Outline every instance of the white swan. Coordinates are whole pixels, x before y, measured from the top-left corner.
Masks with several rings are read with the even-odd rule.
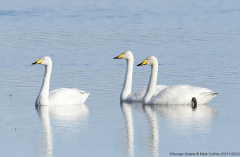
[[[146,94],[144,96],[143,100],[143,104],[163,104],[167,105],[174,104],[190,104],[193,96],[194,97],[198,100],[198,104],[204,104],[211,100],[213,98],[218,94],[209,89],[187,85],[177,85],[165,88],[156,95],[154,97],[157,80],[158,68],[158,62],[157,58],[153,56],[149,56],[149,57],[139,64],[136,66],[145,65],[151,65],[151,75],[148,86]]]
[[[141,102],[146,92],[147,88],[148,87],[145,87],[141,89],[136,92],[131,94],[132,83],[133,67],[134,58],[132,53],[129,51],[125,51],[118,56],[113,59],[126,59],[127,61],[127,66],[125,79],[122,91],[120,97],[120,101],[131,102]],[[162,85],[157,85],[154,95],[155,95],[168,86]]]
[[[52,67],[52,61],[50,57],[46,56],[31,64],[40,64],[45,65],[45,73],[42,86],[39,94],[36,100],[35,105],[70,105],[83,104],[86,100],[90,94],[90,93],[83,91],[75,89],[64,88],[60,88],[52,91],[49,93],[50,79]]]

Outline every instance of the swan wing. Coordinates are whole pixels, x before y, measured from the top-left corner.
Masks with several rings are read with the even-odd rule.
[[[214,93],[212,90],[205,88],[187,85],[176,85],[164,89],[157,94],[156,96],[151,99],[149,103],[152,104],[163,104],[167,105],[174,104],[190,104],[192,97],[196,97],[198,104],[205,104],[217,95],[219,93]]]
[[[162,85],[158,85],[157,84],[156,89],[154,96],[156,95],[164,89],[170,86]]]
[[[142,100],[146,92],[147,88],[147,86],[139,90],[134,93],[130,94],[124,101],[129,102],[142,102]],[[168,87],[169,86],[163,85],[157,85],[156,90],[154,95],[157,95],[159,92]]]
[[[60,88],[55,90],[54,90],[49,93],[49,98],[50,104],[57,105],[70,105],[83,104],[86,100],[90,94],[90,93],[80,90],[73,88],[75,89],[64,88]]]

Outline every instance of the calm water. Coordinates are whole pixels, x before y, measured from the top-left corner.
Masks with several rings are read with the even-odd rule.
[[[239,78],[240,40],[240,1],[206,0],[201,1],[187,0],[178,1],[166,0],[136,1],[132,2],[124,0],[120,2],[107,0],[99,1],[56,0],[50,1],[36,1],[24,0],[4,1],[0,0],[0,68],[1,74],[0,83],[0,155],[5,157],[20,156],[28,157],[37,156],[75,157],[84,156],[94,157],[99,156],[169,156],[170,152],[180,153],[213,152],[239,152],[240,102],[239,92],[240,88]],[[120,104],[119,97],[124,79],[126,67],[126,60],[113,60],[113,58],[126,50],[132,51],[135,57],[133,83],[133,92],[147,85],[150,73],[150,66],[137,67],[136,65],[150,55],[157,56],[159,64],[158,84],[172,85],[179,84],[187,84],[208,88],[220,94],[206,105],[199,106],[195,112],[188,106],[143,106],[137,103],[132,104],[126,103]],[[41,64],[32,67],[31,63],[46,55],[50,56],[53,61],[53,67],[50,90],[63,87],[76,88],[87,91],[91,93],[85,104],[80,106],[52,107],[44,106],[35,108],[34,104],[42,83],[44,68]]]

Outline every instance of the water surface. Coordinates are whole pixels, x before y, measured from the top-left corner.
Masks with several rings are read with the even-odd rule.
[[[211,152],[237,152],[239,148],[239,100],[239,80],[240,38],[239,1],[235,0],[227,1],[208,0],[198,1],[189,0],[177,1],[156,0],[146,1],[114,1],[109,0],[97,1],[63,1],[38,1],[17,0],[13,1],[1,1],[0,12],[0,65],[1,76],[0,95],[0,138],[1,156],[106,156],[168,156],[170,152],[182,153]],[[158,58],[159,64],[158,84],[170,85],[187,84],[208,88],[220,94],[206,105],[199,106],[195,112],[188,106],[144,106],[140,103],[120,103],[119,98],[125,75],[126,61],[112,59],[127,49],[133,52],[134,56],[133,92],[147,85],[150,73],[150,66],[137,67],[136,65],[141,62],[148,56],[153,55]],[[32,66],[31,63],[46,55],[50,56],[53,61],[50,90],[63,87],[81,89],[91,93],[85,104],[80,106],[58,107],[35,107],[34,103],[41,87],[44,71],[44,67],[40,65]]]

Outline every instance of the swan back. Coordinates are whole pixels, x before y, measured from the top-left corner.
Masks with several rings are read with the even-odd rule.
[[[90,93],[76,89],[63,88],[59,88],[59,89],[54,90],[49,93],[49,100],[50,104],[59,105],[72,105],[83,104],[86,100],[90,94]]]
[[[123,101],[128,102],[142,102],[142,100],[147,90],[147,86],[139,90],[134,93],[131,94]],[[154,94],[154,96],[158,94],[159,92],[168,87],[169,86],[163,85],[157,85],[156,90]]]
[[[208,102],[218,94],[219,93],[215,93],[211,90],[210,89],[193,86],[187,85],[177,85],[173,86],[166,88],[159,93],[148,102],[148,104],[163,104],[167,105],[180,104],[190,104],[191,102],[192,97],[195,97],[197,100],[198,104],[205,104]]]

